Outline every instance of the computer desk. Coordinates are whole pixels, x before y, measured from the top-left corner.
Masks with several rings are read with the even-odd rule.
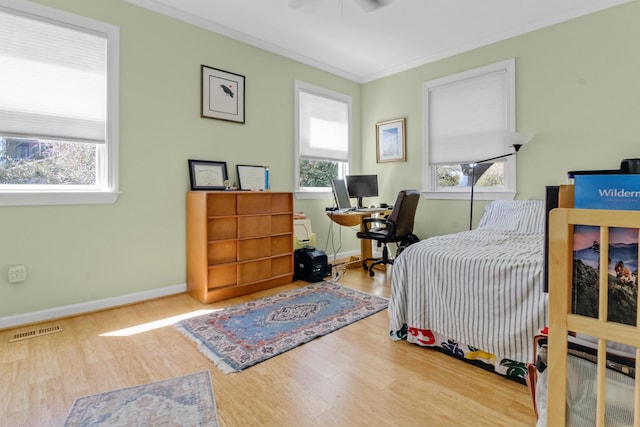
[[[392,210],[380,208],[380,210],[363,212],[361,211],[352,211],[341,213],[336,213],[333,211],[327,211],[327,216],[333,221],[341,226],[352,227],[360,225],[360,230],[364,232],[363,219],[376,215],[384,216],[389,214]],[[352,256],[346,264],[346,268],[362,268],[363,259],[372,258],[371,239],[360,239],[361,249],[360,256]]]

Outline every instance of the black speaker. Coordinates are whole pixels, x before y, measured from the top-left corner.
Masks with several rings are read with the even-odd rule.
[[[634,159],[623,159],[621,163],[621,167],[620,168],[623,173],[633,174],[637,174],[640,173],[640,159],[636,158],[632,158]]]
[[[545,220],[544,243],[544,292],[548,293],[549,285],[549,214],[551,210],[559,206],[559,186],[545,186]]]
[[[331,267],[328,263],[328,258],[324,251],[308,247],[297,249],[294,253],[294,273],[293,280],[303,280],[309,282],[317,282],[322,281],[326,277],[331,275]]]

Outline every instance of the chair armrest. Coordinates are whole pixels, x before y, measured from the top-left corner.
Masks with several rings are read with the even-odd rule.
[[[386,236],[390,236],[394,234],[396,226],[394,222],[388,221],[387,218],[373,217],[369,217],[367,218],[363,218],[362,222],[363,228],[362,232],[370,239],[380,239],[380,232],[384,232]],[[372,232],[376,232],[379,233],[373,236]]]
[[[375,224],[379,223],[384,224],[388,222],[386,217],[367,217],[362,219],[362,222],[365,226],[366,227],[370,228],[369,224]]]

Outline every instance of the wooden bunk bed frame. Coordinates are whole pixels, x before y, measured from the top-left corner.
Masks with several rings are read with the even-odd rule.
[[[636,370],[640,359],[640,308],[637,314],[636,327],[607,321],[608,277],[607,265],[609,241],[608,227],[640,228],[640,211],[597,210],[559,208],[551,211],[549,226],[549,305],[548,374],[547,425],[553,427],[566,425],[567,413],[566,397],[567,383],[568,332],[584,333],[598,339],[598,349],[606,349],[607,340],[636,347]],[[571,313],[573,254],[573,225],[588,225],[600,227],[600,260],[599,279],[599,307],[597,319]],[[605,399],[606,351],[598,351],[596,370],[597,374],[596,427],[605,426]],[[634,413],[634,427],[640,427],[640,376],[635,377]]]

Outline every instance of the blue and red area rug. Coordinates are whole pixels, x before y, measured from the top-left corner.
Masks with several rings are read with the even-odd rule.
[[[86,426],[195,426],[218,427],[216,404],[209,370],[179,377],[102,393],[76,399],[65,422],[65,427]]]
[[[218,366],[225,373],[240,371],[319,337],[330,333],[387,308],[389,300],[331,283],[318,282],[226,308],[201,316],[181,321],[175,326],[198,345],[198,349]]]

